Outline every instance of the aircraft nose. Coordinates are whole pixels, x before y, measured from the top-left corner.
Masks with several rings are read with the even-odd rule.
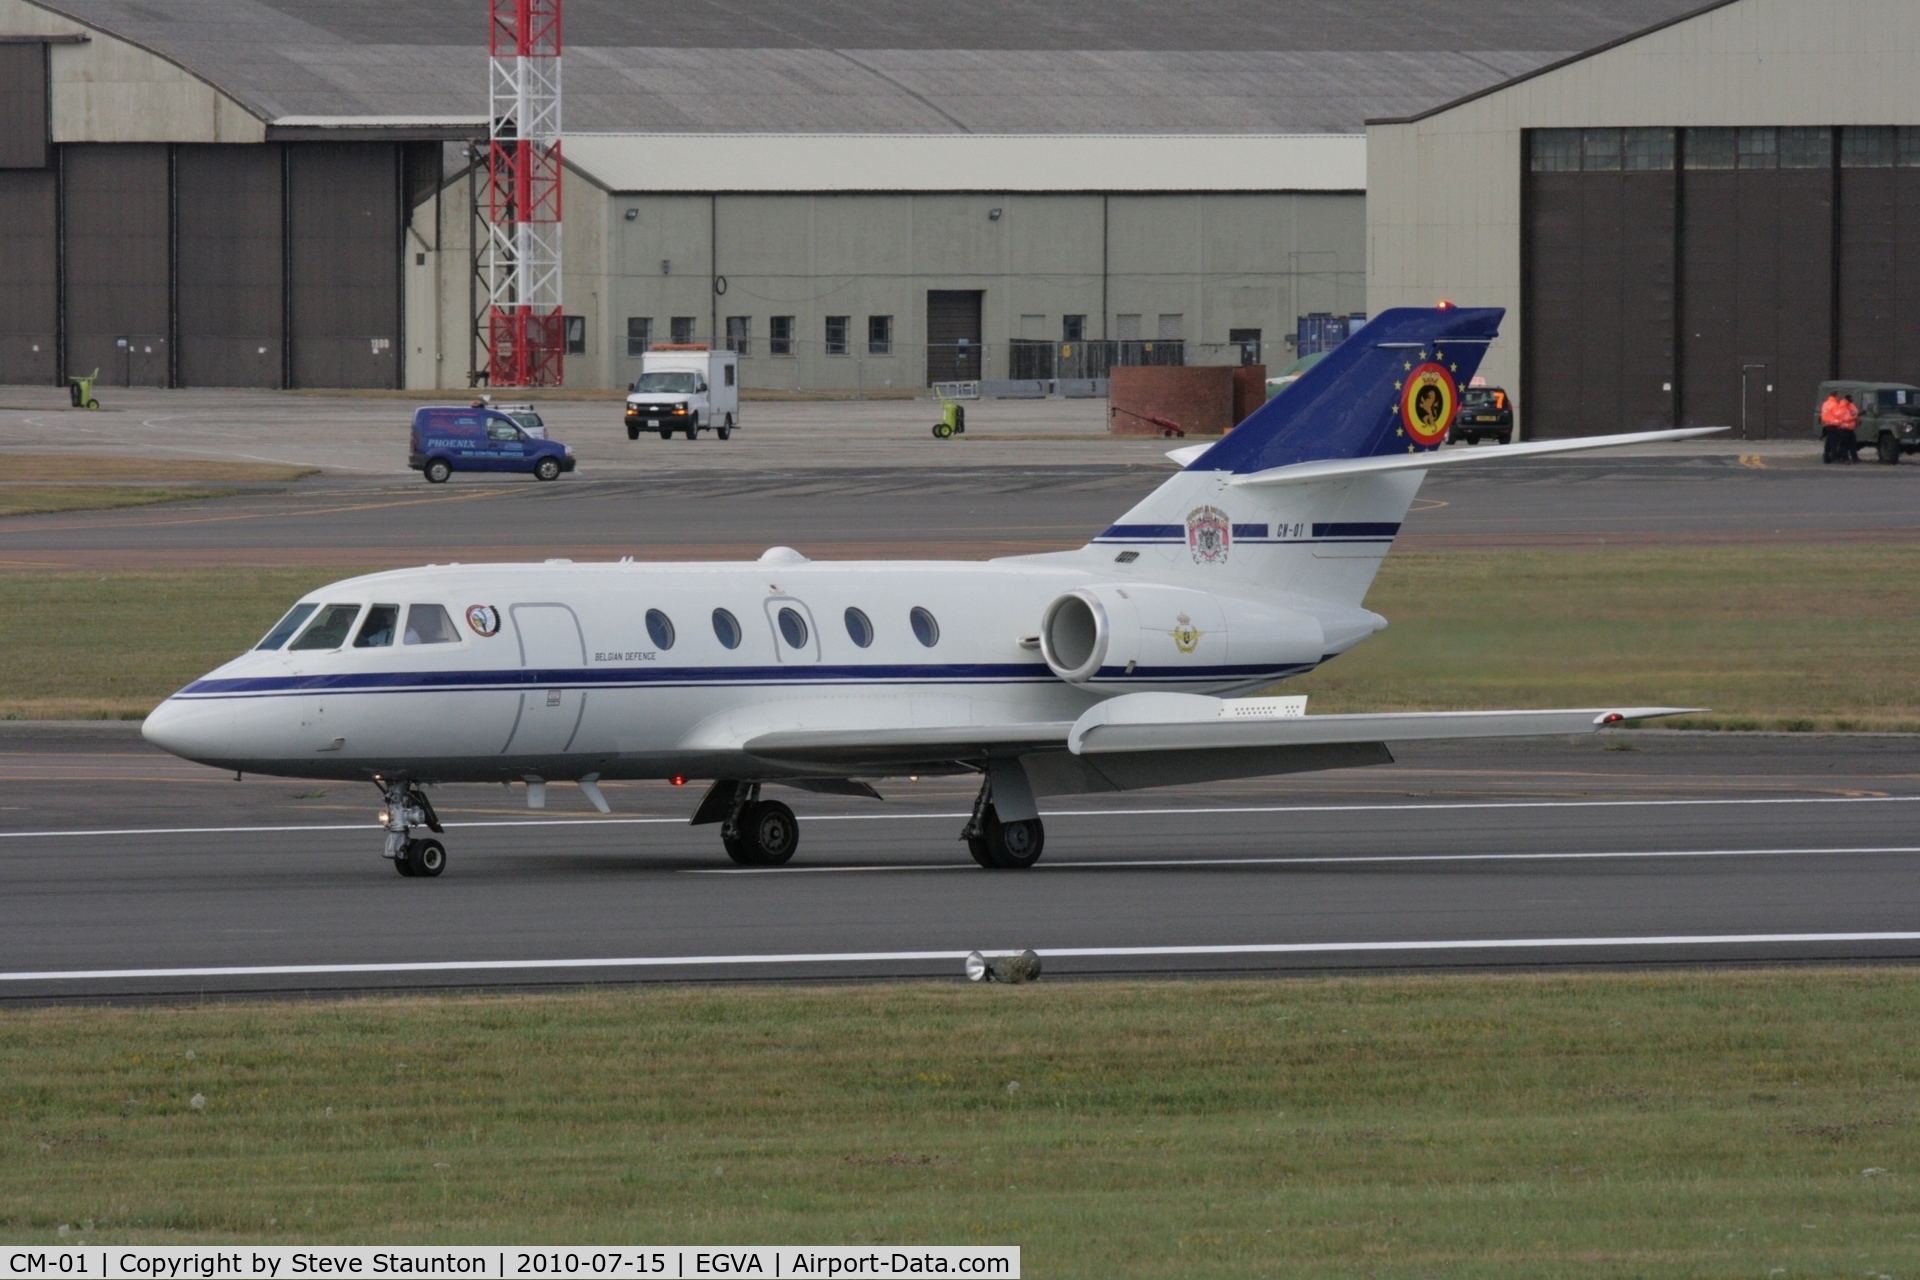
[[[230,751],[232,739],[232,709],[223,701],[184,700],[176,697],[166,700],[145,719],[142,726],[142,737],[160,748],[183,758],[212,763]]]

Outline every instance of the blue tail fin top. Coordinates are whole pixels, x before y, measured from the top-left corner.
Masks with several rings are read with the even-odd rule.
[[[1498,328],[1503,308],[1394,308],[1380,313],[1190,465],[1189,470],[1249,473],[1303,462],[1396,454],[1439,448],[1459,406],[1458,388],[1468,384]]]

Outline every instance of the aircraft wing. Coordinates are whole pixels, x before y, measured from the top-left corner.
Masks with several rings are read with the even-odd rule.
[[[1065,750],[1073,721],[1004,724],[893,728],[841,728],[766,732],[744,741],[740,750],[761,758],[810,763],[851,765],[893,761],[899,762],[980,759],[992,755],[1015,755],[1028,750]]]

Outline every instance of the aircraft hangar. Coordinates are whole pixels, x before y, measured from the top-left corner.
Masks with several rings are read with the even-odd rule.
[[[1480,7],[1376,0],[1273,6],[1245,0],[956,6],[926,0],[793,6],[566,0],[566,300],[569,386],[623,386],[648,343],[678,339],[736,345],[748,388],[906,388],[944,377],[1075,376],[1115,363],[1284,361],[1297,315],[1366,309],[1365,119],[1421,112],[1671,16],[1681,0],[1643,0],[1586,10],[1535,0]],[[471,144],[487,132],[485,6],[401,0],[0,0],[0,382],[56,383],[99,367],[103,381],[167,386],[464,387],[485,360],[475,336]]]
[[[1508,307],[1507,327],[1482,372],[1515,392],[1525,434],[1537,438],[1699,425],[1730,425],[1745,438],[1810,437],[1816,428],[1817,384],[1831,378],[1920,383],[1920,88],[1911,72],[1920,49],[1920,9],[1902,0],[1726,0],[1434,109],[1370,122],[1368,133],[1369,308],[1452,298]]]

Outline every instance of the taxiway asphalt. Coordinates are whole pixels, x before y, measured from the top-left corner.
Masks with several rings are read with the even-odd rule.
[[[1038,949],[1051,976],[1920,959],[1920,738],[1643,733],[1507,744],[1405,746],[1391,767],[1113,796],[1063,797],[1047,801],[1047,855],[1028,873],[981,871],[956,840],[972,789],[960,779],[889,783],[886,803],[782,793],[802,816],[802,848],[788,868],[745,871],[726,861],[713,829],[686,826],[696,793],[656,784],[608,785],[616,814],[603,819],[568,787],[551,788],[551,809],[530,814],[518,789],[449,786],[436,792],[452,857],[438,880],[403,880],[378,855],[374,789],[220,775],[157,753],[123,728],[7,725],[0,737],[0,1001],[519,987],[605,982],[957,978],[964,952]]]

